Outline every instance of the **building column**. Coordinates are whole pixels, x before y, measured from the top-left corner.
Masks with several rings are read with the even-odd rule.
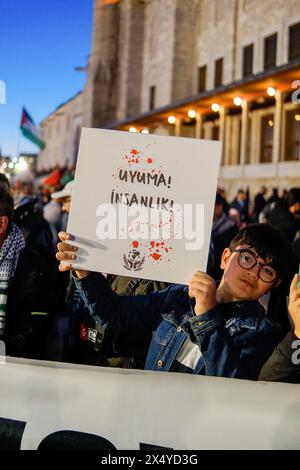
[[[274,118],[273,141],[273,150],[272,161],[276,166],[280,160],[281,146],[281,139],[282,119],[283,103],[284,99],[284,95],[281,91],[277,90],[275,96],[275,107]]]
[[[197,113],[196,118],[196,123],[195,138],[199,139],[201,138],[202,128],[203,119],[202,114]]]
[[[212,129],[213,125],[211,121],[210,122],[206,122],[203,126],[204,132],[204,139],[211,140],[212,140],[213,136],[213,134]]]
[[[222,106],[220,106],[219,113],[219,139],[222,143],[222,148],[221,165],[225,165],[227,162],[223,161],[225,160],[225,148],[226,128],[226,111],[224,107]]]
[[[241,124],[241,138],[240,159],[241,171],[241,175],[244,176],[244,170],[246,159],[247,147],[249,135],[249,104],[246,100],[242,100],[242,104],[241,105],[242,109]]]
[[[181,118],[176,118],[175,127],[175,135],[176,137],[180,137],[181,127]]]

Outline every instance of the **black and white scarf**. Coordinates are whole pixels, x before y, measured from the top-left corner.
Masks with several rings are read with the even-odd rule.
[[[25,241],[21,230],[13,223],[11,229],[0,250],[0,338],[3,336],[6,318],[6,310],[8,291],[11,282],[14,277],[20,252],[25,246]]]

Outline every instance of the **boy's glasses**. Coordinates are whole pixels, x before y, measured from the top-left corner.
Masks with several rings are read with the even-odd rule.
[[[277,273],[273,267],[268,264],[264,264],[258,261],[258,257],[255,253],[250,250],[246,249],[237,249],[231,251],[239,253],[238,259],[238,263],[241,268],[246,269],[251,269],[258,264],[259,270],[258,275],[261,280],[267,283],[271,283],[277,279]],[[278,279],[279,283],[281,281]]]

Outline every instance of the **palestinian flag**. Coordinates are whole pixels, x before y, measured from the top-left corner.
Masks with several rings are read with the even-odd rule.
[[[34,122],[24,107],[22,110],[22,114],[20,128],[22,133],[24,137],[28,138],[30,140],[40,148],[41,150],[45,148],[45,143],[41,140],[38,129],[37,128],[34,123]]]

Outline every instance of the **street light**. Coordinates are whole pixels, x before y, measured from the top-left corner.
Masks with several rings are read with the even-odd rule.
[[[272,97],[275,96],[276,91],[273,87],[269,87],[268,86],[267,91],[268,96]]]
[[[172,115],[168,117],[168,123],[171,124],[175,124],[176,122],[176,117]]]
[[[215,112],[218,112],[220,108],[220,105],[216,103],[214,103],[211,105],[211,109]]]
[[[195,118],[197,114],[195,110],[191,109],[188,111],[188,117],[192,119],[193,119]]]
[[[236,106],[241,106],[242,102],[242,100],[239,96],[235,96],[237,97],[234,97],[233,102]]]

